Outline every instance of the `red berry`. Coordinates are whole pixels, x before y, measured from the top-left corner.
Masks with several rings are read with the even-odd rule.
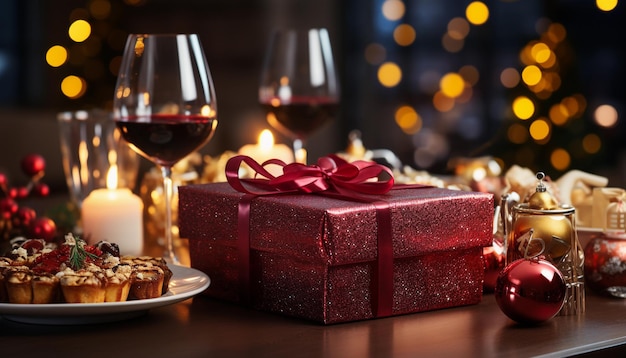
[[[37,183],[33,189],[36,195],[44,197],[49,195],[50,191],[50,189],[48,185],[44,183]]]
[[[23,227],[29,227],[31,223],[36,217],[36,213],[34,209],[27,207],[20,207],[17,212],[16,215],[20,223]]]
[[[0,213],[7,213],[11,215],[17,212],[19,207],[17,203],[11,198],[3,198],[1,199],[0,200]]]
[[[0,174],[0,186],[2,185],[6,185],[8,183],[8,179],[6,175],[7,174],[1,173]]]
[[[18,190],[15,188],[10,188],[8,192],[8,197],[14,199],[18,197]]]
[[[56,225],[52,219],[45,217],[39,217],[32,221],[30,227],[30,231],[32,238],[36,238],[43,239],[48,242],[53,241],[56,235]]]
[[[24,173],[30,176],[34,176],[44,171],[46,165],[45,160],[42,156],[35,154],[28,154],[22,159],[21,163],[21,167]]]
[[[15,198],[20,199],[26,198],[28,196],[29,192],[28,188],[21,186],[23,187],[18,187],[16,190],[16,194]]]

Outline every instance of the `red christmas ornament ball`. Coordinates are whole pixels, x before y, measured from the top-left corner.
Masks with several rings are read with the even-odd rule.
[[[31,221],[29,226],[31,238],[39,239],[43,239],[48,242],[53,241],[56,235],[56,230],[57,230],[55,222],[51,219],[46,217],[38,217]]]
[[[497,279],[494,293],[496,301],[503,313],[516,322],[524,324],[535,324],[547,321],[558,314],[564,303],[566,292],[566,284],[560,271],[551,263],[542,259],[521,259],[511,263],[502,270]]]
[[[35,154],[28,154],[22,159],[21,163],[21,167],[24,173],[30,176],[34,176],[44,171],[46,164],[45,159],[41,155]]]

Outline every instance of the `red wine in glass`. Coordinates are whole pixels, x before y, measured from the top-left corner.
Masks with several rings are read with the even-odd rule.
[[[282,132],[282,133],[295,139],[305,139],[312,133],[318,130],[333,119],[338,109],[339,104],[337,100],[333,98],[322,97],[318,98],[314,97],[293,97],[290,103],[285,104],[273,105],[271,100],[260,105],[267,114],[267,119],[270,125]]]
[[[328,30],[321,28],[299,30],[283,30],[275,32],[269,42],[262,70],[259,91],[259,103],[266,112],[266,119],[271,126],[293,139],[294,154],[297,162],[306,163],[306,151],[303,145],[310,135],[332,119],[337,111],[340,95],[337,75],[335,69],[331,45]]]
[[[168,263],[179,264],[173,245],[172,200],[174,193],[172,178],[172,167],[184,157],[197,150],[210,140],[217,126],[217,108],[215,92],[209,68],[199,38],[196,34],[130,34],[127,40],[114,93],[113,110],[113,117],[123,137],[134,150],[160,167],[163,179],[165,210],[165,256]]]
[[[201,147],[210,140],[217,126],[217,120],[214,118],[199,116],[169,115],[159,114],[146,117],[133,117],[121,118],[115,122],[124,139],[128,142],[145,157],[160,165],[172,166],[190,153]]]

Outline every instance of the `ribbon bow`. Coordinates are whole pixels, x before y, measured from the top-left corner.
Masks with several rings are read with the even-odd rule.
[[[391,169],[377,163],[361,160],[350,163],[335,155],[331,155],[318,159],[317,165],[306,165],[298,163],[285,164],[282,160],[272,159],[260,164],[248,156],[239,155],[229,159],[225,169],[228,183],[237,191],[255,195],[268,195],[280,193],[305,193],[332,192],[354,198],[354,193],[377,195],[386,193],[395,185]],[[239,178],[239,169],[244,162],[256,173],[254,179],[245,179]],[[280,165],[283,169],[283,175],[274,176],[264,168],[269,165]],[[260,190],[249,189],[245,184],[249,184]]]

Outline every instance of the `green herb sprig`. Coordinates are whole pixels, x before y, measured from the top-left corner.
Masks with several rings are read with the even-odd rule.
[[[85,250],[86,243],[83,239],[75,238],[75,245],[70,245],[69,261],[70,267],[74,270],[79,270],[84,268],[86,259],[89,258],[97,260],[98,256]]]

